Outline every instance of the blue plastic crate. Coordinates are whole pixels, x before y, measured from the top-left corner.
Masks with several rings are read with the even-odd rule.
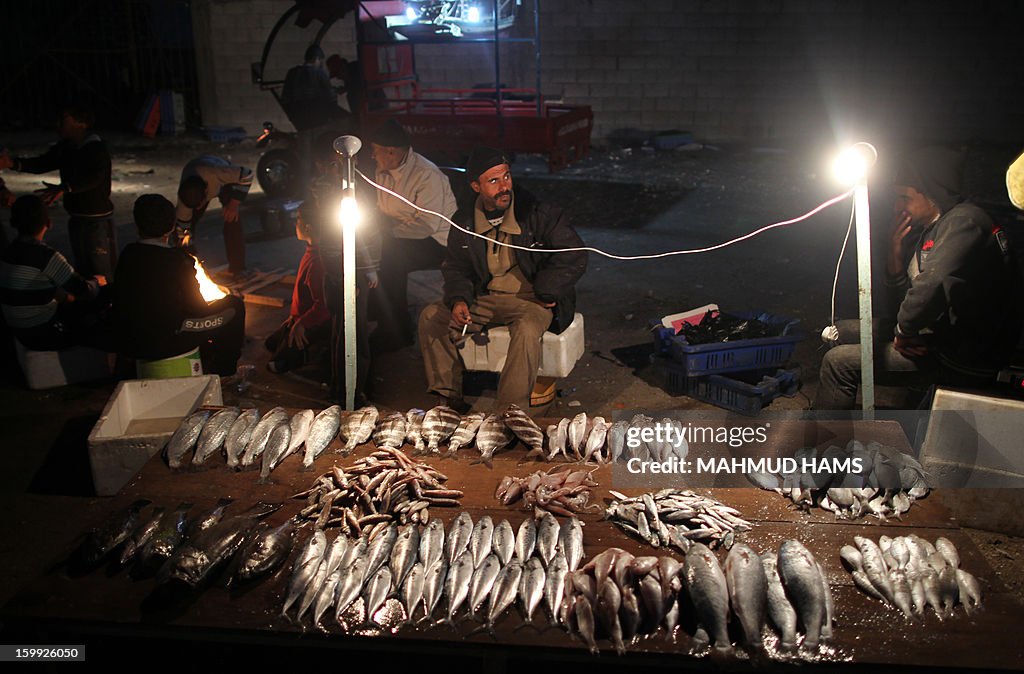
[[[765,375],[754,383],[719,375],[692,377],[686,375],[679,363],[665,358],[659,358],[656,363],[663,373],[666,388],[670,393],[686,395],[710,404],[746,415],[753,416],[779,396],[794,397],[799,391],[802,384],[799,369],[787,370],[779,369],[771,376]]]
[[[246,139],[246,130],[242,127],[218,126],[206,126],[201,128],[211,142],[222,143],[237,142]]]
[[[660,321],[651,321],[656,353],[669,357],[683,368],[684,376],[693,377],[724,373],[776,369],[785,366],[795,350],[795,344],[806,337],[796,330],[799,320],[776,316],[765,313],[736,313],[731,315],[745,319],[757,319],[779,330],[779,336],[694,345],[689,344],[683,336],[675,335],[673,329],[662,327]]]

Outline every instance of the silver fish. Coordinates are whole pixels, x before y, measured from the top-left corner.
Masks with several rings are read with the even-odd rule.
[[[559,541],[560,533],[560,527],[556,518],[551,513],[545,512],[541,518],[537,530],[536,552],[541,558],[545,565],[549,564],[555,553]]]
[[[943,558],[949,566],[955,569],[959,568],[960,564],[960,560],[958,552],[953,543],[944,537],[938,537],[935,542],[935,546],[937,551]]]
[[[468,549],[474,528],[474,524],[471,517],[467,512],[463,511],[452,521],[445,539],[445,555],[450,565],[454,565],[455,561]]]
[[[424,620],[429,619],[433,614],[444,592],[444,587],[448,572],[448,564],[446,558],[442,557],[432,565],[427,567],[425,573],[425,577],[423,590],[424,616]]]
[[[337,593],[337,588],[344,570],[337,568],[328,575],[324,582],[319,585],[313,604],[313,617],[312,621],[314,625],[319,625],[322,617],[334,604]]]
[[[441,405],[427,411],[422,421],[421,436],[427,443],[426,448],[429,453],[438,455],[440,444],[448,440],[459,425],[461,418],[455,410],[449,407]]]
[[[559,546],[565,557],[569,571],[574,571],[578,569],[584,553],[583,546],[583,531],[581,521],[574,517],[566,520],[560,527],[559,540]]]
[[[738,620],[747,644],[759,652],[764,646],[761,640],[761,630],[764,626],[768,600],[768,581],[765,577],[764,567],[761,563],[761,557],[749,547],[736,542],[725,559],[725,579],[729,589],[729,600],[732,606],[732,611]]]
[[[124,566],[134,561],[160,527],[165,511],[164,507],[154,507],[147,517],[142,519],[131,532],[126,539],[119,560],[119,565]]]
[[[454,616],[469,596],[472,581],[474,574],[474,563],[471,553],[464,551],[449,568],[445,583],[445,595],[448,602],[447,623],[454,624]]]
[[[498,415],[492,414],[486,417],[478,429],[476,437],[476,445],[481,457],[470,463],[483,463],[491,468],[493,455],[509,446],[515,439],[515,435]]]
[[[533,557],[526,563],[523,575],[520,596],[526,622],[532,622],[533,615],[543,598],[546,581],[546,575],[543,564],[538,558]]]
[[[187,417],[176,430],[168,443],[166,450],[169,467],[175,469],[181,467],[184,456],[195,446],[203,427],[210,416],[210,412],[206,410],[200,410]]]
[[[700,643],[712,643],[718,651],[727,652],[732,650],[727,631],[728,605],[729,598],[726,578],[715,556],[707,547],[700,543],[694,543],[687,554],[684,569],[684,576],[687,588],[697,615],[699,627],[694,639]]]
[[[423,564],[417,561],[409,570],[401,586],[401,594],[407,616],[406,623],[411,623],[418,606],[422,603],[424,594],[425,572]]]
[[[625,647],[619,615],[621,604],[621,591],[611,578],[607,578],[599,589],[594,611],[597,624],[603,628],[603,632],[608,635],[616,651],[620,655],[625,654]]]
[[[598,462],[602,462],[601,450],[605,445],[606,436],[609,426],[606,422],[603,417],[597,416],[592,419],[592,427],[585,441],[583,451],[583,460],[586,461],[594,460]]]
[[[311,468],[315,460],[329,445],[337,434],[341,418],[341,408],[337,404],[320,411],[314,418],[305,441],[305,448],[302,465],[305,470]]]
[[[341,451],[343,456],[349,456],[357,446],[370,440],[379,419],[379,412],[375,406],[365,406],[346,416],[340,428],[342,438],[345,444]],[[338,413],[340,418],[340,407]]]
[[[497,618],[501,616],[516,599],[523,575],[523,566],[518,560],[513,560],[502,567],[491,591],[487,617],[487,627],[492,628]]]
[[[475,615],[489,595],[499,572],[501,568],[501,564],[496,555],[489,553],[476,568],[471,582],[470,605],[470,614]]]
[[[267,412],[260,420],[252,431],[252,435],[240,460],[240,465],[244,467],[251,465],[264,451],[271,434],[276,427],[281,424],[287,424],[290,418],[283,407],[275,407]]]
[[[507,564],[512,559],[515,548],[515,534],[508,520],[503,519],[495,526],[492,537],[492,544],[493,550],[498,557],[502,565]]]
[[[212,415],[205,424],[199,436],[193,461],[193,465],[201,465],[211,456],[217,452],[223,447],[228,434],[232,426],[240,414],[239,407],[225,407]]]
[[[306,441],[315,418],[315,413],[310,409],[304,409],[293,415],[289,423],[290,431],[290,442],[284,457],[289,456],[297,451]]]
[[[863,557],[858,549],[849,545],[844,545],[840,550],[840,557],[849,569],[855,585],[864,592],[870,596],[879,600],[884,603],[888,603],[884,596],[877,590],[868,578],[863,568]]]
[[[368,558],[364,556],[353,558],[351,565],[347,567],[340,567],[341,573],[336,589],[334,605],[336,620],[341,624],[343,615],[362,592],[367,575],[366,573]]]
[[[270,473],[284,457],[287,453],[291,438],[291,430],[289,424],[283,423],[275,427],[272,431],[262,455],[261,469],[258,484],[264,484],[268,482]]]
[[[939,574],[939,591],[943,609],[946,617],[953,617],[954,608],[959,599],[959,589],[957,578],[956,569],[951,566],[946,566]]]
[[[545,604],[550,614],[552,621],[557,622],[559,613],[558,609],[562,601],[566,578],[570,572],[564,555],[559,553],[555,555],[547,568],[545,580],[544,595]]]
[[[517,438],[530,448],[525,458],[544,457],[544,432],[525,411],[515,404],[511,404],[501,413],[501,419]]]
[[[568,446],[574,453],[577,459],[581,458],[581,451],[584,447],[587,429],[587,416],[585,412],[580,412],[570,422],[567,430]]]
[[[532,556],[535,548],[537,536],[537,530],[535,520],[531,517],[527,517],[521,524],[518,530],[515,542],[515,556],[520,562],[525,564],[528,559]]]
[[[389,561],[392,550],[398,538],[398,525],[392,521],[385,529],[370,541],[368,552],[368,562],[366,572],[366,577],[372,577],[377,573],[378,569]]]
[[[301,621],[306,612],[315,604],[319,597],[324,584],[337,568],[344,553],[340,546],[347,546],[348,538],[341,533],[329,547],[321,559],[313,576],[302,595],[296,617],[296,621]],[[331,597],[333,602],[334,592],[332,588]]]
[[[472,413],[463,417],[449,440],[449,448],[445,456],[454,457],[457,453],[458,449],[470,445],[476,437],[478,431],[484,420],[485,416],[483,413]]]
[[[248,581],[270,574],[285,562],[292,549],[295,532],[297,528],[297,521],[293,518],[274,528],[267,527],[258,534],[252,537],[239,552],[237,569],[235,573],[235,579],[242,581]]]
[[[911,619],[914,613],[913,608],[912,592],[910,584],[904,571],[898,568],[893,568],[889,570],[889,579],[893,590],[895,606],[904,613],[906,618]]]
[[[785,592],[782,582],[777,570],[777,559],[774,553],[766,553],[761,559],[763,569],[767,584],[767,612],[770,619],[780,633],[780,648],[785,651],[796,649],[797,615]]]
[[[940,590],[939,573],[929,566],[920,571],[919,577],[922,583],[927,604],[931,606],[940,621],[945,620],[945,613]]]
[[[477,520],[474,525],[470,539],[469,547],[474,563],[474,567],[479,567],[486,557],[492,551],[494,527],[492,518],[487,514]]]
[[[568,460],[567,447],[568,449],[568,431],[570,419],[566,418],[562,418],[554,428],[553,436],[549,430],[549,450],[548,461],[553,460],[559,453]]]
[[[370,579],[364,590],[364,601],[366,609],[364,626],[377,625],[374,616],[383,605],[390,593],[393,585],[393,577],[390,567],[382,566]]]
[[[956,572],[956,577],[959,593],[959,598],[965,609],[969,615],[980,608],[982,603],[982,593],[980,585],[977,579],[971,574],[957,567]]]
[[[871,584],[889,605],[895,605],[895,599],[888,573],[888,568],[884,560],[881,549],[870,539],[863,537],[855,536],[854,540],[863,561],[864,572]]]
[[[595,624],[593,607],[588,599],[582,596],[576,596],[573,605],[573,609],[577,630],[582,639],[592,653],[597,654],[599,650],[596,644],[595,635]]]
[[[627,586],[621,589],[621,600],[619,616],[620,623],[623,639],[628,642],[632,642],[636,637],[638,633],[642,618],[639,603],[636,595],[632,587]]]
[[[426,447],[422,434],[422,426],[425,416],[424,410],[418,408],[414,408],[406,411],[406,441],[414,446],[414,450],[417,454],[425,452]]]
[[[386,447],[397,449],[403,446],[406,438],[406,420],[404,415],[399,412],[391,412],[380,419],[373,433],[372,438],[374,444],[378,449]]]
[[[419,554],[419,559],[423,564],[425,569],[428,569],[438,561],[444,557],[445,532],[443,521],[436,519],[432,519],[424,529],[420,537]]]
[[[230,428],[225,440],[224,445],[228,467],[233,468],[237,467],[241,456],[251,438],[252,432],[259,420],[259,411],[253,407],[241,412]]]
[[[622,454],[625,446],[626,435],[629,425],[627,421],[621,420],[609,426],[606,436],[606,443],[608,448],[609,460],[612,462],[617,461]]]
[[[782,543],[779,549],[777,560],[779,576],[806,632],[803,647],[812,650],[817,649],[821,635],[822,627],[826,623],[827,611],[822,580],[814,556],[797,540],[787,540]]]
[[[405,580],[406,575],[417,561],[420,539],[418,525],[412,523],[404,526],[399,530],[396,542],[391,550],[390,562],[395,588],[401,588]]]
[[[285,616],[288,610],[303,594],[319,568],[320,563],[327,548],[326,534],[321,530],[316,530],[307,541],[298,556],[293,566],[281,614]]]
[[[152,566],[159,566],[172,555],[184,536],[188,519],[188,513],[192,506],[192,503],[184,502],[177,506],[174,512],[165,513],[161,520],[157,530],[141,550],[141,561]]]

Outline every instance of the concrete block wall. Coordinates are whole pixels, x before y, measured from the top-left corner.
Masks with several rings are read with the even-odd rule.
[[[540,0],[542,91],[548,97],[593,107],[597,140],[623,126],[648,130],[685,129],[709,141],[785,142],[814,139],[856,137],[915,139],[1018,139],[1024,126],[1024,62],[1015,52],[1024,7],[1016,0],[558,0]],[[196,15],[206,15],[209,34],[209,65],[202,100],[205,123],[245,125],[252,134],[262,119],[284,120],[269,94],[250,84],[248,64],[256,60],[273,23],[290,4],[284,0],[196,0]],[[416,58],[422,86],[464,86],[493,81],[493,47],[484,43],[458,46],[417,45]],[[502,79],[507,86],[534,86],[533,47],[506,43],[501,51]],[[293,26],[283,32],[273,60],[286,66],[297,61],[315,26],[303,33]],[[329,51],[354,55],[354,28],[352,15],[337,23],[328,37]],[[533,32],[528,12],[515,29],[524,35]],[[197,21],[196,32],[202,48],[202,29]]]

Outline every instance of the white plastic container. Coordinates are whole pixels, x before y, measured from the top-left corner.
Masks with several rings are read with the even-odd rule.
[[[152,380],[129,380],[119,383],[89,436],[89,456],[96,493],[103,496],[116,494],[142,467],[155,454],[162,450],[182,420],[200,406],[219,406],[223,404],[220,378],[216,374],[202,376]]]
[[[545,377],[563,378],[570,374],[579,358],[583,355],[585,343],[584,334],[584,316],[577,312],[571,325],[559,335],[547,331],[543,337],[540,364],[538,375]],[[507,326],[487,329],[488,341],[484,344],[479,344],[468,338],[458,350],[467,370],[501,372],[505,364],[510,340],[510,334]]]

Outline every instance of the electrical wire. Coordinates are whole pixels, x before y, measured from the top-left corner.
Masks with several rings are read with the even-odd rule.
[[[830,325],[835,327],[836,321],[836,298],[839,272],[842,260],[852,231],[855,218],[856,209],[855,206],[851,210],[851,214],[849,224],[837,262],[835,275],[832,289],[831,306],[831,320]]]
[[[403,196],[374,182],[361,172],[357,170],[358,175],[375,188],[396,198],[421,212],[441,218],[455,228],[469,235],[509,248],[531,252],[557,253],[570,252],[591,252],[612,259],[625,261],[655,259],[673,256],[708,252],[726,247],[745,240],[772,229],[794,224],[805,220],[825,209],[850,197],[855,190],[850,190],[826,201],[810,211],[796,218],[771,224],[744,235],[722,243],[702,248],[688,249],[641,255],[618,255],[588,246],[564,248],[533,248],[502,242],[462,227],[443,214],[419,206]]]

